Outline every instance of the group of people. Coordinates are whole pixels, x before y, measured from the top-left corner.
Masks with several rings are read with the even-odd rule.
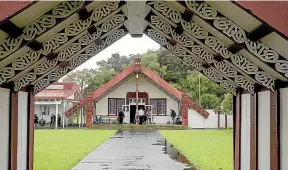
[[[56,119],[56,115],[55,115],[52,113],[50,117],[50,127],[54,127],[55,125]],[[58,126],[61,126],[61,117],[59,113],[58,116],[58,121],[57,122]]]
[[[136,110],[135,123],[141,125],[148,123],[151,124],[152,122],[152,118],[151,109],[149,106],[145,111],[143,107],[139,107],[141,108],[137,111]],[[177,124],[181,125],[182,123],[182,122],[179,117],[179,115],[176,119],[177,114],[176,113],[173,109],[170,109],[170,114],[172,121],[173,124]],[[118,120],[119,124],[123,124],[123,119],[124,121],[125,116],[124,112],[121,110],[118,114]]]

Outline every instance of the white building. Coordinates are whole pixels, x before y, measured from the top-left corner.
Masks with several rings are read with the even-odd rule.
[[[81,93],[80,88],[77,84],[78,83],[62,82],[58,82],[49,86],[35,95],[35,115],[36,113],[39,119],[39,120],[44,119],[46,123],[50,123],[52,114],[56,115],[56,117],[60,116],[65,125],[72,123],[72,116],[68,119],[64,116],[64,112],[62,111],[65,111],[73,106],[73,103],[77,103],[80,102],[81,97]],[[63,125],[63,122],[60,123]]]
[[[132,64],[117,75],[108,82],[92,93],[92,97],[94,101],[94,117],[101,115],[105,119],[109,119],[116,118],[120,110],[124,110],[125,116],[124,123],[134,123],[135,119],[136,109],[136,105],[138,104],[138,108],[142,107],[147,111],[148,107],[152,108],[153,121],[154,123],[165,124],[173,121],[172,120],[170,114],[171,109],[176,112],[177,116],[182,117],[180,102],[182,97],[182,92],[178,90],[172,86],[158,75],[152,71],[141,64],[140,65],[140,60]],[[197,107],[198,109],[195,108],[200,116],[209,115],[205,110],[198,106]],[[138,92],[138,102],[137,104],[136,98]],[[194,104],[193,106],[196,106],[195,101]]]

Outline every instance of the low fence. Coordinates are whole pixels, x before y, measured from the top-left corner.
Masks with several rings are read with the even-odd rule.
[[[208,118],[206,119],[194,110],[190,109],[188,111],[188,126],[192,128],[206,128],[210,129],[223,128],[233,128],[233,115],[217,114],[216,114],[214,110],[207,110],[210,114]]]

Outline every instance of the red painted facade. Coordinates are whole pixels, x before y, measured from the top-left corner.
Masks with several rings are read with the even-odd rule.
[[[0,1],[0,22],[11,16],[17,12],[31,4],[34,1],[30,0],[25,0],[27,1]]]
[[[238,4],[248,10],[251,10],[252,14],[253,14],[280,32],[286,36],[288,36],[288,24],[287,20],[288,16],[288,1],[237,1]]]

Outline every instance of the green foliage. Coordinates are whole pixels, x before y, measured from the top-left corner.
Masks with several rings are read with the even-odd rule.
[[[230,114],[231,116],[232,112],[233,98],[232,94],[228,93],[226,95],[225,93],[225,98],[222,103],[222,108],[225,114]]]
[[[220,99],[214,94],[207,94],[207,93],[201,96],[201,103],[204,108],[211,109],[217,109],[219,107],[220,103]]]

